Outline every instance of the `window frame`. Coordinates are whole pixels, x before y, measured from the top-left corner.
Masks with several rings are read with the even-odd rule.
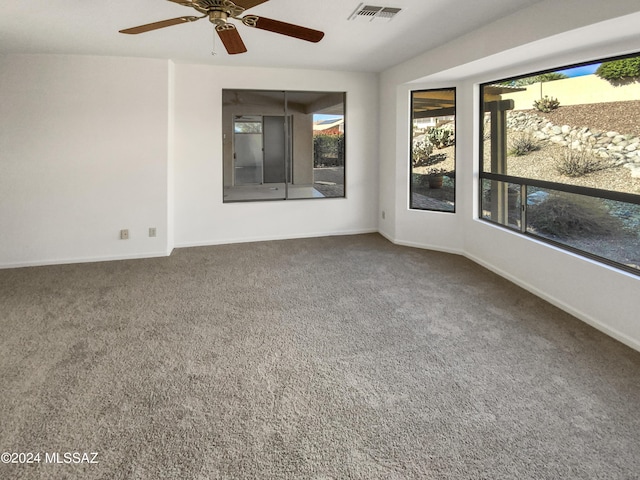
[[[485,146],[484,130],[485,114],[485,97],[484,88],[501,82],[521,79],[543,74],[601,63],[629,58],[640,57],[640,52],[609,57],[536,71],[479,83],[479,104],[478,125],[479,139],[478,162],[478,186],[477,199],[478,207],[477,214],[479,220],[490,224],[522,235],[612,267],[640,276],[640,269],[616,261],[576,247],[530,232],[527,227],[527,202],[526,195],[527,187],[536,187],[599,199],[604,199],[640,205],[640,194],[595,188],[567,183],[563,183],[491,172],[485,170],[484,150]],[[505,223],[485,217],[483,213],[483,182],[487,180],[519,185],[521,190],[520,213],[520,226],[517,228]]]
[[[408,204],[409,210],[455,214],[456,212],[456,203],[457,183],[456,179],[457,159],[457,88],[453,86],[451,87],[427,88],[410,90],[409,102],[410,106],[409,131],[409,156],[408,195]],[[449,91],[453,92],[453,100],[454,148],[453,162],[454,164],[453,171],[454,175],[453,180],[453,209],[426,208],[418,207],[413,205],[414,182],[413,180],[414,156],[413,150],[414,136],[414,96],[416,93],[431,92],[437,92],[440,91]]]
[[[223,129],[222,168],[223,192],[222,203],[226,204],[270,201],[347,199],[347,173],[346,168],[347,158],[347,90],[283,90],[232,88],[224,88],[221,93],[223,98],[222,119]],[[285,172],[285,181],[281,182],[283,195],[278,195],[273,197],[256,195],[249,198],[227,198],[227,189],[236,187],[235,180],[235,172],[233,166],[235,159],[235,136],[239,133],[235,133],[234,117],[239,114],[233,110],[225,112],[225,105],[224,96],[231,94],[235,95],[234,101],[238,104],[238,94],[253,95],[267,95],[282,94],[282,110],[278,112],[272,111],[259,112],[260,108],[253,109],[250,113],[245,112],[238,115],[261,116],[263,124],[265,116],[281,116],[286,119],[283,161]],[[298,104],[294,101],[290,101],[289,95],[298,96],[306,94],[313,96],[319,94],[341,96],[341,113],[342,123],[340,127],[342,160],[342,184],[336,180],[336,184],[342,187],[342,195],[322,195],[316,196],[317,190],[313,195],[291,196],[290,191],[297,185],[294,181],[296,159],[301,157],[295,157],[293,143],[296,134],[292,132],[292,126],[295,122],[294,115],[301,112],[290,109],[290,104]],[[314,190],[315,173],[313,171],[314,151],[313,147],[315,134],[311,131],[311,181],[310,188]],[[320,105],[320,110],[312,113],[320,115],[332,105]],[[230,134],[231,150],[226,152],[226,134]],[[231,128],[228,133],[225,129],[225,121],[227,117],[231,118]],[[265,183],[263,174],[263,182],[254,185],[264,187],[270,183]],[[245,106],[252,106],[250,100]],[[263,125],[261,135],[265,134]],[[226,183],[229,176],[231,184]],[[328,116],[333,113],[323,113]],[[261,107],[259,103],[254,107]]]

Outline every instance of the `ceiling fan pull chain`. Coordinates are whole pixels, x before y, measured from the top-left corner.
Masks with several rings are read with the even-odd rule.
[[[216,44],[216,40],[217,34],[215,26],[212,28],[213,42],[213,46],[211,54],[213,56],[217,56]]]

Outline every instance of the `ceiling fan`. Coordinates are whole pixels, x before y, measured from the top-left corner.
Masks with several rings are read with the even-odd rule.
[[[208,17],[229,54],[238,54],[248,51],[234,24],[229,22],[230,18],[241,21],[246,26],[268,31],[316,43],[323,39],[324,33],[320,31],[256,15],[248,15],[240,17],[246,10],[266,2],[267,0],[168,0],[181,5],[191,7],[204,15],[200,16],[185,16],[161,21],[121,30],[120,33],[131,34],[137,34],[184,23],[193,22]]]

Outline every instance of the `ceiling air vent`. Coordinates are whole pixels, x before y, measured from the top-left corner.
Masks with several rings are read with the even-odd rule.
[[[361,3],[351,15],[348,19],[352,20],[366,21],[383,20],[389,21],[402,10],[399,8],[368,5]]]

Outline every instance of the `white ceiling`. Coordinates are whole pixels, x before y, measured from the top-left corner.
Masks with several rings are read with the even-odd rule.
[[[502,17],[533,4],[541,0],[375,0],[363,2],[370,5],[403,8],[391,21],[377,20],[371,22],[347,20],[361,2],[357,0],[271,0],[248,11],[250,13],[305,26],[326,32],[321,43],[314,44],[237,24],[249,53],[229,56],[218,39],[216,43],[217,55],[213,56],[213,28],[206,18],[194,23],[187,23],[137,35],[118,34],[121,29],[186,15],[200,15],[194,10],[166,0],[113,0],[98,2],[87,0],[0,0],[0,53],[80,54],[164,58],[180,62],[193,62],[223,65],[285,67],[379,72]]]

